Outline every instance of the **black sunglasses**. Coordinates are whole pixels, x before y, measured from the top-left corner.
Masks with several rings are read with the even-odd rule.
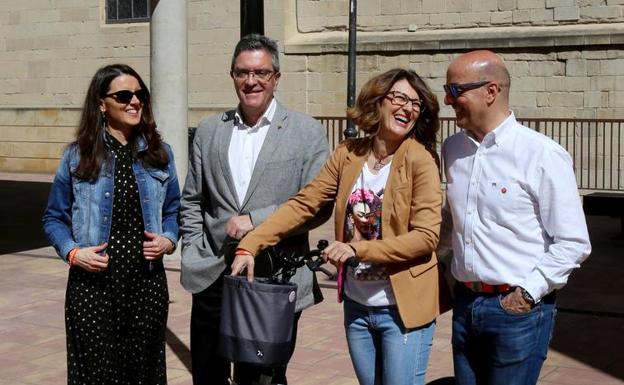
[[[148,94],[147,90],[143,89],[136,90],[138,91],[122,90],[118,91],[105,95],[105,97],[112,97],[120,103],[125,104],[129,104],[132,100],[135,95],[142,104],[147,100]]]
[[[462,94],[467,91],[479,88],[491,82],[488,80],[484,80],[476,82],[468,83],[452,83],[443,85],[444,90],[446,94],[454,98],[458,98]]]

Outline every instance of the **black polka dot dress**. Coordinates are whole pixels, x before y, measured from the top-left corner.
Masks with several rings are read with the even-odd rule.
[[[70,268],[66,298],[66,319],[68,370],[68,385],[103,384],[146,385],[167,383],[165,359],[165,337],[168,308],[168,289],[162,262],[157,262],[150,266],[143,256],[142,247],[144,229],[137,184],[132,168],[132,151],[108,135],[115,161],[113,213],[111,233],[106,252],[110,257],[108,269],[100,273],[90,273],[78,267]]]

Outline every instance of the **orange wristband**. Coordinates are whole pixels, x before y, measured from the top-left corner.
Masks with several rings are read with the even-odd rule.
[[[248,255],[253,256],[253,254],[249,251],[245,249],[239,248],[238,247],[235,251],[235,254],[236,256],[241,255]]]
[[[73,248],[68,254],[68,261],[70,266],[74,266],[75,264],[75,259],[76,255],[79,250],[79,248],[75,247],[77,248]]]

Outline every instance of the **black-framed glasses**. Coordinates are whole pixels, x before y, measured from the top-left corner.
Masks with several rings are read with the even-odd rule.
[[[235,79],[240,81],[245,80],[250,76],[253,76],[256,80],[263,81],[267,81],[271,79],[277,72],[272,70],[255,70],[239,69],[235,69],[231,71],[231,76]]]
[[[126,90],[122,90],[111,93],[105,95],[105,97],[112,97],[120,103],[125,104],[129,104],[132,100],[135,95],[140,102],[143,103],[147,100],[148,94],[147,90],[143,89],[141,89],[134,91]]]
[[[457,98],[465,92],[471,90],[479,88],[491,82],[488,80],[483,80],[475,82],[467,83],[451,83],[443,85],[444,90],[447,95],[452,97]]]
[[[398,106],[404,106],[410,103],[412,107],[413,111],[421,111],[422,107],[422,100],[410,98],[405,94],[399,91],[390,91],[386,96],[389,100],[391,104]]]

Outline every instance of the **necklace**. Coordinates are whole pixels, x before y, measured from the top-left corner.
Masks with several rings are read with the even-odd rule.
[[[385,156],[381,156],[376,153],[374,149],[370,149],[375,159],[375,162],[373,166],[373,171],[377,171],[381,170],[384,166],[388,164],[391,159],[393,155],[394,154],[389,154]]]

